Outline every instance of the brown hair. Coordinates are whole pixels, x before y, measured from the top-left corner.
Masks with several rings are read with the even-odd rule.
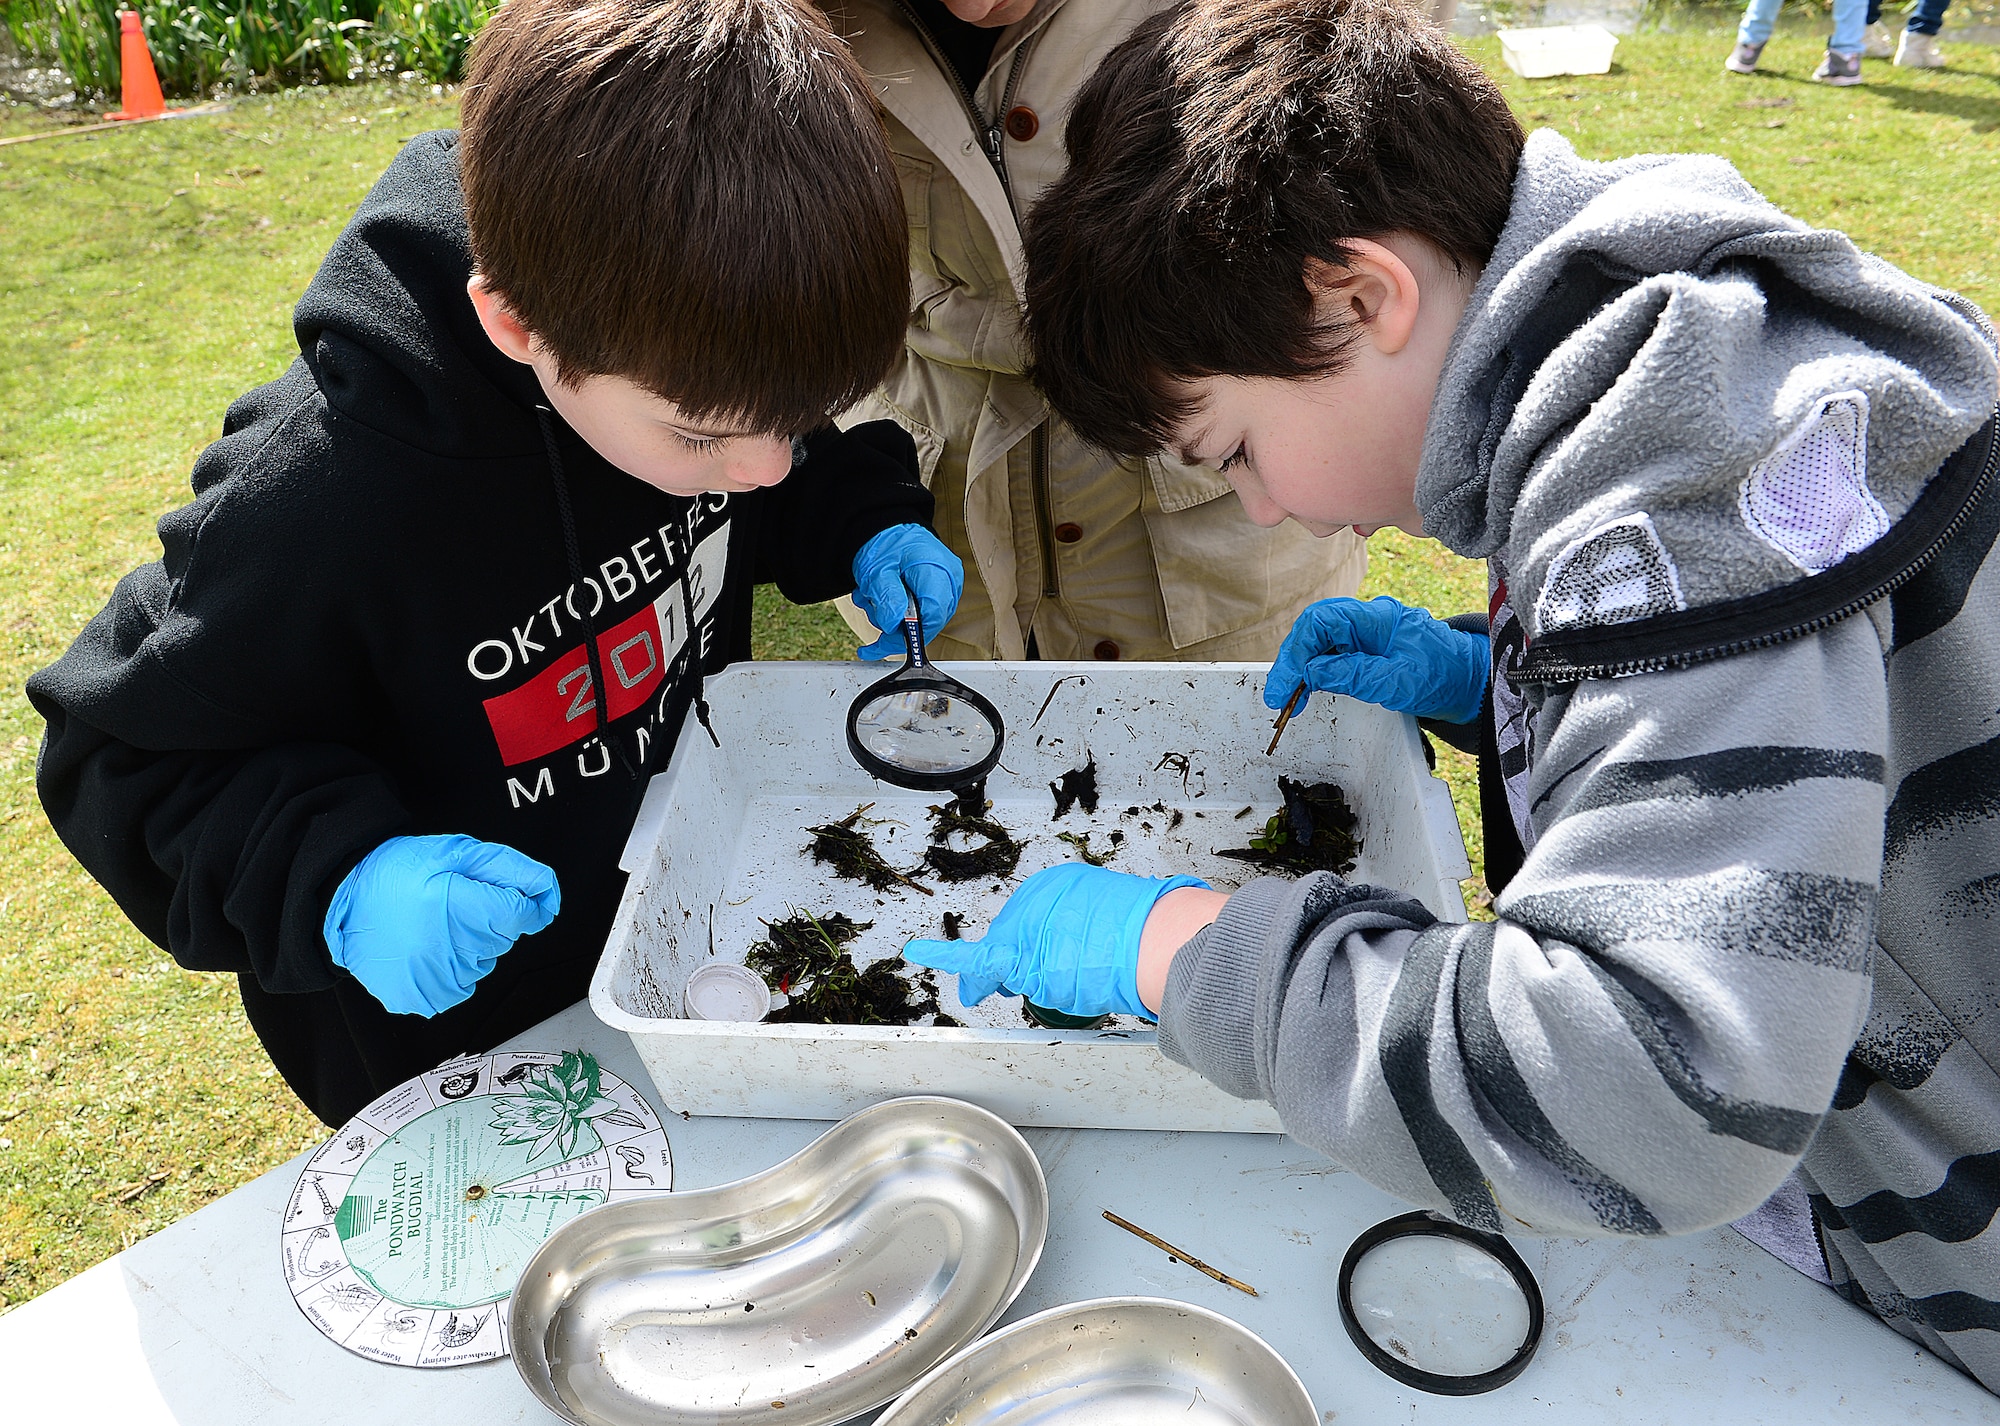
[[[1193,409],[1185,382],[1217,375],[1302,379],[1336,372],[1356,331],[1316,325],[1304,269],[1308,257],[1343,267],[1342,241],[1404,230],[1429,240],[1462,269],[1487,261],[1508,214],[1524,134],[1494,83],[1423,14],[1396,0],[1192,0],[1150,19],[1104,61],[1078,96],[1066,133],[1070,167],[1037,204],[1026,227],[1026,310],[1033,374],[1055,406],[1085,438],[1115,453],[1147,454],[1165,447]]]
[[[463,101],[460,161],[475,263],[520,321],[548,347],[565,383],[593,375],[620,375],[677,404],[693,420],[724,420],[753,432],[790,435],[814,428],[873,388],[900,351],[908,306],[907,232],[899,185],[867,77],[806,0],[508,0],[475,42]]]

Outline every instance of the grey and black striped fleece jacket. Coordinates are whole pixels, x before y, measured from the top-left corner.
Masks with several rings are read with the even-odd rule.
[[[2000,782],[2000,497],[1967,500],[1964,456],[1948,491],[1940,463],[1987,438],[1996,386],[1994,347],[1977,312],[1773,208],[1717,157],[1650,157],[1598,165],[1546,131],[1529,139],[1508,223],[1455,336],[1433,408],[1417,490],[1426,533],[1493,569],[1497,609],[1520,624],[1492,705],[1519,710],[1512,779],[1527,856],[1484,924],[1439,923],[1408,895],[1324,876],[1251,882],[1173,962],[1162,1012],[1160,1047],[1236,1095],[1271,1100],[1291,1133],[1388,1191],[1482,1229],[1570,1236],[1686,1234],[1749,1214],[1798,1168],[1812,1191],[1832,1280],[1898,1328],[2000,1387]],[[1852,576],[1918,535],[1929,557],[1898,555],[1906,581]],[[1945,492],[1963,509],[1940,522]]]

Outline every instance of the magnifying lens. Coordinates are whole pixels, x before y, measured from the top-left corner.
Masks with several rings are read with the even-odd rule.
[[[1418,1211],[1379,1223],[1362,1234],[1346,1252],[1339,1274],[1339,1308],[1342,1322],[1354,1344],[1373,1365],[1401,1383],[1435,1394],[1462,1396],[1487,1392],[1510,1382],[1523,1371],[1539,1346],[1545,1309],[1538,1285],[1517,1252],[1504,1238]]]
[[[879,780],[914,790],[955,792],[962,800],[983,802],[982,782],[1001,757],[1005,730],[999,712],[987,698],[931,665],[926,658],[924,629],[918,604],[912,595],[901,624],[908,658],[901,668],[863,690],[849,707],[846,726],[848,749],[862,769]]]

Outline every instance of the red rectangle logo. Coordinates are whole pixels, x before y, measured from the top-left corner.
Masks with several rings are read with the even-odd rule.
[[[482,702],[504,764],[509,767],[544,757],[597,732],[597,698],[584,647],[578,646],[559,654],[547,669],[523,685]],[[667,664],[678,649],[668,649],[655,607],[649,605],[597,638],[599,658],[610,693],[606,705],[607,720],[614,721],[641,707],[665,678]]]

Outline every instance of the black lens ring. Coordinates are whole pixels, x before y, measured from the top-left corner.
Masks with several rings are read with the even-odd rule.
[[[954,791],[984,779],[998,763],[1004,748],[1005,726],[997,709],[983,694],[940,672],[907,666],[865,687],[850,703],[845,724],[847,746],[858,765],[870,776],[911,790],[931,792]],[[860,711],[869,701],[894,692],[928,689],[936,689],[971,704],[987,718],[994,731],[994,745],[988,754],[970,768],[939,774],[918,773],[897,768],[863,748],[855,730]]]
[[[1421,1210],[1389,1219],[1370,1227],[1354,1241],[1343,1258],[1338,1279],[1338,1305],[1342,1324],[1356,1347],[1372,1365],[1403,1384],[1437,1395],[1468,1396],[1493,1391],[1518,1377],[1536,1353],[1543,1332],[1544,1304],[1537,1282],[1519,1254],[1504,1237],[1468,1227]],[[1528,1306],[1529,1320],[1525,1338],[1513,1357],[1491,1371],[1465,1377],[1422,1371],[1384,1349],[1362,1329],[1351,1301],[1352,1276],[1361,1259],[1376,1247],[1397,1237],[1433,1236],[1457,1239],[1475,1245],[1505,1266]]]

